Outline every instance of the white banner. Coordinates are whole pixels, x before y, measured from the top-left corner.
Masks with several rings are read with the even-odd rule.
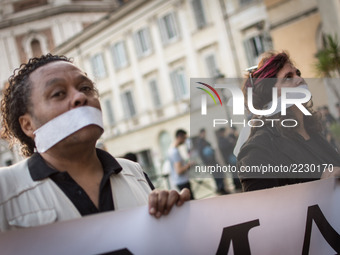
[[[174,208],[170,215],[157,219],[149,215],[146,207],[141,207],[130,210],[106,213],[29,229],[0,234],[0,254],[4,255],[11,254],[19,255],[56,254],[133,254],[196,254],[234,254],[238,255],[255,254],[285,254],[333,254],[340,253],[340,180],[328,179],[324,180],[260,191],[223,196],[189,202],[179,208]]]

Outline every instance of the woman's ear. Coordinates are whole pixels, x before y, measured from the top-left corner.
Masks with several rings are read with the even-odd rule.
[[[32,124],[32,118],[30,114],[29,113],[25,113],[25,114],[19,117],[19,122],[22,130],[26,135],[34,140],[35,135],[33,133],[35,130]]]

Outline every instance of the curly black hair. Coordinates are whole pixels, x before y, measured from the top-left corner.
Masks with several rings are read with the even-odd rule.
[[[54,55],[49,53],[38,58],[31,58],[26,64],[21,64],[19,68],[15,69],[13,73],[8,80],[8,85],[4,88],[0,106],[1,114],[1,137],[9,142],[10,148],[18,141],[21,143],[21,151],[24,156],[29,156],[33,154],[35,146],[34,140],[26,135],[22,130],[18,118],[26,113],[30,112],[31,102],[30,98],[31,94],[32,85],[29,77],[31,73],[40,67],[55,61],[64,61],[72,63],[71,59],[64,56]]]

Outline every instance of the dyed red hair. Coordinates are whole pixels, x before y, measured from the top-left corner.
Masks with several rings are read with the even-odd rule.
[[[287,62],[291,63],[290,57],[289,56],[287,52],[276,53],[272,51],[268,52],[266,52],[262,57],[261,61],[259,62],[258,67],[256,70],[251,73],[251,78],[252,76],[254,86],[255,86],[260,83],[263,79],[270,78],[277,78],[277,74],[284,66]],[[250,80],[250,79],[249,75],[248,78],[245,84],[245,87],[252,87],[252,84]]]
[[[255,109],[263,109],[266,104],[272,101],[272,89],[275,85],[277,81],[277,75],[279,71],[283,68],[286,63],[293,63],[290,58],[288,53],[284,52],[277,53],[277,52],[270,51],[263,54],[262,58],[258,65],[257,69],[251,73],[251,78],[249,73],[242,89],[247,103],[247,90],[249,87],[253,87],[253,105]],[[312,116],[304,116],[304,125],[308,133],[315,132],[319,133],[321,130],[320,118],[317,112],[312,109],[313,103],[311,99],[305,106],[308,111],[312,113]],[[293,128],[283,128],[275,123],[278,128],[279,132],[287,136],[294,136]],[[287,115],[282,117],[279,113],[277,116],[271,116],[271,118],[276,118],[282,120],[291,118],[295,118],[295,116],[291,111],[291,109],[287,109]],[[252,128],[251,135],[255,133],[258,128]],[[250,80],[250,78],[253,82],[253,86]],[[254,116],[255,119],[260,116]],[[262,119],[266,119],[266,118],[262,116]]]

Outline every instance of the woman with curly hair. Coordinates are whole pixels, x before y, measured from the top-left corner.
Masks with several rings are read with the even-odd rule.
[[[238,155],[238,164],[239,176],[244,191],[249,191],[286,185],[315,180],[330,174],[335,175],[339,172],[340,160],[340,155],[321,135],[322,130],[319,113],[312,109],[313,104],[311,100],[303,105],[311,115],[306,115],[295,105],[288,105],[285,116],[279,105],[274,113],[260,116],[254,115],[252,119],[261,120],[263,125],[254,124],[251,130],[249,138],[243,145]],[[250,71],[243,87],[243,91],[246,98],[248,97],[248,88],[252,88],[252,106],[258,110],[265,110],[270,108],[273,100],[273,88],[277,89],[278,98],[280,98],[282,88],[293,88],[298,87],[307,89],[308,87],[300,72],[294,65],[288,54],[284,52],[278,53],[266,52],[255,70]],[[283,122],[291,124],[282,125]]]
[[[92,214],[149,204],[149,213],[157,218],[169,213],[174,204],[181,205],[190,198],[189,190],[183,189],[180,194],[176,191],[156,191],[139,164],[125,159],[117,159],[107,152],[96,147],[96,143],[104,131],[103,126],[101,108],[97,90],[92,80],[66,57],[48,54],[37,58],[32,58],[27,63],[20,66],[9,79],[9,85],[4,89],[1,104],[2,130],[1,135],[12,144],[20,142],[23,155],[28,157],[17,164],[0,169],[0,232],[17,229],[37,226],[59,221],[73,219]]]

